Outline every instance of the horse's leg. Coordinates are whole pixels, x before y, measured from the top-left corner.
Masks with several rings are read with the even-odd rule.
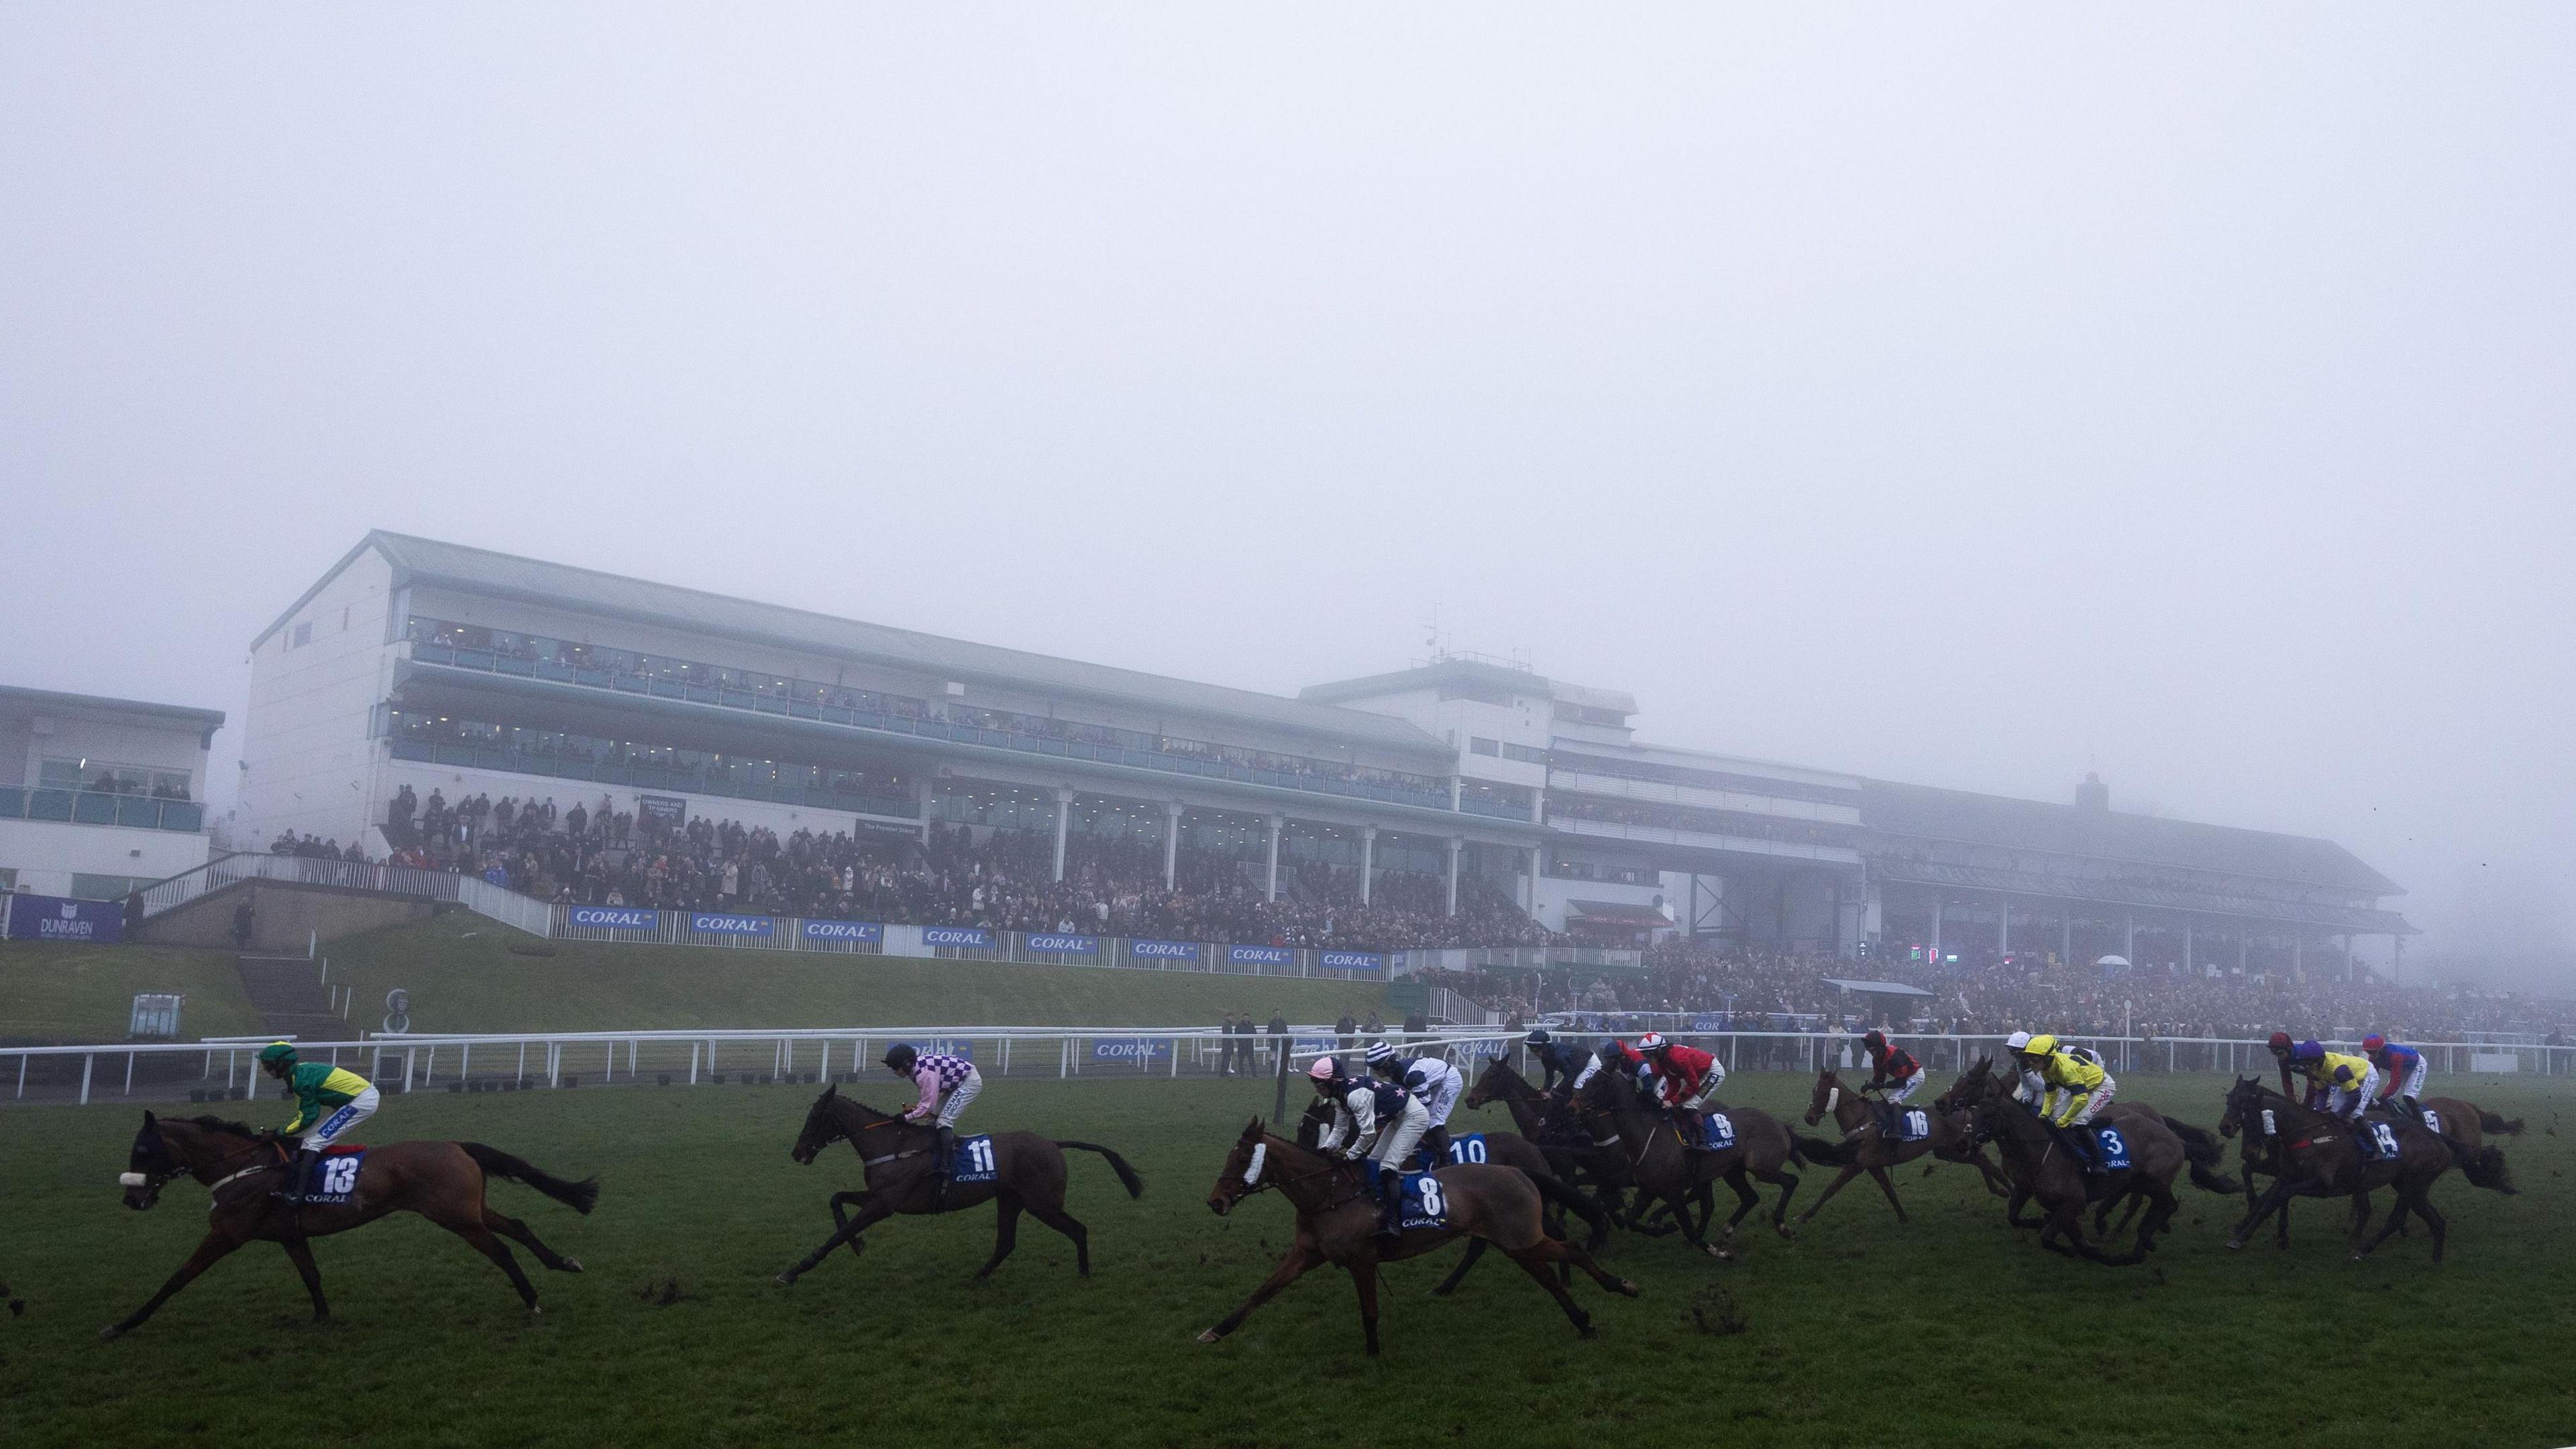
[[[849,1224],[848,1208],[854,1206],[864,1210],[869,1194],[866,1190],[836,1192],[828,1201],[835,1221],[836,1229],[847,1229]],[[848,1239],[853,1257],[861,1256],[863,1249],[861,1241],[855,1235]]]
[[[2380,1231],[2366,1246],[2361,1243],[2358,1222],[2356,1226],[2351,1255],[2352,1261],[2360,1261],[2389,1237],[2396,1234],[2409,1211],[2414,1207],[2405,1191],[2400,1189],[2395,1192],[2396,1200]]]
[[[1883,1167],[1874,1166],[1867,1169],[1870,1175],[1890,1203],[1900,1224],[1906,1224],[1909,1220],[1893,1188],[1892,1180]]]
[[[1301,1243],[1292,1247],[1272,1274],[1235,1310],[1198,1336],[1200,1343],[1215,1343],[1233,1331],[1255,1310],[1300,1276],[1327,1261],[1321,1252],[1309,1245]]]
[[[2426,1223],[2431,1237],[2432,1259],[2438,1265],[2443,1259],[2447,1230],[2447,1219],[2432,1206],[2428,1182],[2416,1185],[2413,1189],[2413,1199],[2409,1205],[2414,1214]]]
[[[1731,1241],[1741,1221],[1759,1205],[1759,1196],[1749,1183],[1746,1166],[1740,1161],[1727,1174],[1725,1180],[1738,1195],[1739,1205],[1726,1224],[1725,1237]]]
[[[1631,1281],[1619,1278],[1606,1271],[1580,1246],[1569,1242],[1542,1246],[1534,1251],[1557,1259],[1561,1268],[1568,1265],[1582,1271],[1606,1290],[1632,1298],[1641,1295],[1638,1286]]]
[[[2015,1229],[2046,1228],[2045,1213],[2038,1221],[2024,1217],[2022,1211],[2032,1199],[2032,1192],[2027,1188],[2015,1182],[2007,1196],[2007,1224]]]
[[[1087,1230],[1084,1224],[1063,1211],[1060,1205],[1052,1208],[1030,1202],[1026,1210],[1041,1222],[1072,1240],[1076,1251],[1078,1276],[1087,1278],[1090,1274],[1087,1241]]]
[[[1801,1183],[1801,1177],[1782,1168],[1754,1174],[1760,1180],[1781,1186],[1782,1190],[1771,1215],[1775,1231],[1784,1238],[1794,1238],[1795,1234],[1785,1221],[1789,1202]]]
[[[818,1266],[829,1253],[847,1241],[856,1253],[860,1248],[860,1236],[865,1229],[893,1214],[878,1201],[863,1203],[858,1213],[840,1224],[813,1252],[778,1275],[777,1281],[783,1286],[790,1285],[805,1273]]]
[[[433,1218],[433,1222],[460,1236],[504,1271],[521,1297],[524,1305],[533,1314],[541,1313],[536,1291],[508,1247],[485,1226],[479,1215],[471,1221]]]
[[[518,1242],[529,1249],[548,1270],[578,1274],[584,1270],[578,1260],[559,1255],[537,1238],[523,1221],[498,1213],[486,1204],[483,1209],[483,1222],[486,1227],[496,1233]]]
[[[1434,1296],[1447,1296],[1451,1294],[1486,1250],[1489,1244],[1486,1239],[1470,1236],[1466,1250],[1453,1271],[1431,1291]]]
[[[140,1326],[166,1301],[216,1262],[241,1246],[244,1240],[218,1231],[210,1231],[191,1255],[149,1300],[126,1318],[102,1331],[102,1339],[112,1340]]]
[[[1024,1206],[1017,1193],[1005,1190],[996,1194],[997,1217],[995,1246],[991,1258],[973,1275],[976,1280],[986,1279],[1014,1250],[1017,1224]]]
[[[1581,1337],[1588,1339],[1595,1337],[1596,1333],[1589,1316],[1548,1268],[1551,1255],[1546,1254],[1542,1246],[1515,1252],[1506,1249],[1509,1256],[1516,1262],[1555,1299]]]
[[[2274,1178],[2273,1186],[2265,1192],[2248,1218],[2239,1224],[2229,1237],[2227,1244],[2231,1249],[2241,1249],[2252,1232],[2258,1229],[2270,1212],[2284,1208],[2298,1185],[2285,1176]]]
[[[1797,1221],[1802,1226],[1812,1221],[1819,1211],[1845,1185],[1859,1176],[1864,1169],[1856,1164],[1849,1164],[1842,1167],[1837,1176],[1811,1205],[1799,1215]]]
[[[306,1239],[296,1237],[281,1240],[281,1246],[294,1265],[310,1296],[314,1311],[314,1321],[318,1323],[328,1321],[330,1314],[322,1289],[320,1276]]]
[[[2350,1246],[2356,1259],[2368,1251],[2363,1246],[2363,1238],[2372,1214],[2369,1198],[2369,1190],[2365,1188],[2352,1193]],[[2391,1223],[2402,1221],[2405,1206],[2401,1197],[2391,1216]],[[2383,1231],[2383,1237],[2394,1231],[2392,1227]]]
[[[1372,1358],[1379,1356],[1377,1281],[1377,1260],[1373,1248],[1363,1252],[1345,1267],[1352,1277],[1357,1294],[1364,1332],[1365,1352]]]

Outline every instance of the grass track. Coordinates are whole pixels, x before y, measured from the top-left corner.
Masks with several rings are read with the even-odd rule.
[[[137,945],[98,946],[36,942],[0,942],[0,1035],[41,1040],[123,1041],[130,1023],[132,998],[139,992],[182,992],[188,997],[182,1008],[182,1029],[187,1037],[253,1034],[261,1030],[263,1020],[247,999],[231,952]]]
[[[1492,1258],[1453,1300],[1425,1296],[1451,1254],[1389,1268],[1382,1361],[1363,1357],[1347,1278],[1312,1274],[1216,1348],[1190,1341],[1264,1275],[1289,1236],[1285,1204],[1264,1196],[1222,1223],[1202,1203],[1229,1138],[1267,1089],[1230,1081],[996,1082],[977,1106],[978,1126],[1024,1126],[1116,1145],[1147,1176],[1148,1195],[1131,1203],[1097,1159],[1074,1153],[1071,1211],[1092,1225],[1096,1278],[1076,1280],[1068,1244],[1032,1221],[995,1283],[966,1283],[990,1245],[990,1211],[881,1225],[863,1262],[841,1255],[790,1290],[769,1279],[829,1229],[821,1198],[859,1175],[845,1148],[808,1170],[785,1157],[810,1091],[740,1087],[394,1099],[377,1136],[488,1140],[556,1172],[604,1174],[602,1209],[586,1220],[508,1184],[494,1197],[592,1270],[582,1278],[536,1273],[549,1316],[531,1325],[501,1277],[461,1243],[407,1215],[315,1246],[340,1321],[316,1331],[283,1255],[259,1246],[223,1264],[128,1341],[101,1346],[94,1331],[146,1296],[202,1230],[201,1191],[182,1184],[149,1216],[123,1211],[112,1182],[139,1113],[121,1107],[0,1112],[0,1275],[31,1307],[0,1325],[0,1390],[12,1444],[144,1444],[315,1432],[376,1444],[769,1445],[931,1435],[957,1443],[1213,1445],[1336,1442],[1356,1430],[1489,1444],[1595,1444],[1601,1435],[1689,1434],[1691,1442],[1838,1445],[2566,1444],[2576,1433],[2565,1368],[2571,1288],[2568,1138],[2544,1133],[2576,1098],[2564,1085],[2478,1080],[2441,1083],[2532,1122],[2509,1150],[2525,1195],[2506,1199],[2445,1179],[2452,1261],[2436,1269],[2418,1236],[2347,1265],[2331,1209],[2305,1204],[2292,1252],[2220,1246],[2234,1203],[2186,1189],[2177,1233],[2145,1268],[2069,1264],[2016,1239],[1962,1168],[1899,1182],[1916,1221],[1900,1229],[1865,1181],[1845,1191],[1795,1245],[1757,1237],[1734,1265],[1694,1258],[1678,1241],[1620,1237],[1607,1260],[1647,1288],[1636,1303],[1577,1287],[1603,1335],[1585,1344],[1510,1264]],[[2217,1079],[2139,1077],[2123,1086],[2191,1120],[2214,1121]],[[1702,1335],[1686,1318],[1695,1291],[1728,1288],[1751,1323],[1738,1337]],[[1803,1080],[1744,1076],[1729,1099],[1785,1111],[1803,1105]],[[643,1301],[645,1284],[670,1275],[685,1295],[668,1308]]]

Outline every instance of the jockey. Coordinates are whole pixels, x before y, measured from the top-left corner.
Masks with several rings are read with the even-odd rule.
[[[1872,1077],[1861,1089],[1863,1094],[1880,1093],[1878,1107],[1882,1136],[1891,1141],[1901,1136],[1900,1125],[1901,1104],[1921,1086],[1926,1076],[1919,1062],[1887,1039],[1881,1031],[1873,1029],[1863,1034],[1861,1041],[1872,1063]]]
[[[2017,1079],[2013,1100],[2036,1110],[2045,1098],[2046,1088],[2038,1072],[2023,1060],[2023,1054],[2032,1039],[2032,1033],[2017,1029],[2007,1037],[2005,1044],[2012,1059]]]
[[[2326,1051],[2319,1042],[2311,1040],[2297,1043],[2291,1058],[2311,1084],[2310,1105],[2359,1127],[2365,1111],[2378,1092],[2380,1073],[2367,1058]]]
[[[1578,1091],[1606,1066],[1627,1072],[1641,1094],[1652,1100],[1656,1092],[1653,1066],[1644,1057],[1614,1037],[1603,1038],[1590,1060],[1574,1079],[1573,1088]]]
[[[1578,1050],[1556,1042],[1546,1028],[1531,1030],[1525,1038],[1525,1045],[1540,1066],[1542,1076],[1538,1085],[1542,1095],[1554,1095],[1561,1081],[1566,1091],[1570,1093],[1574,1079],[1582,1065]]]
[[[1382,1042],[1372,1045],[1365,1056],[1373,1072],[1386,1080],[1398,1082],[1425,1108],[1427,1125],[1421,1143],[1426,1168],[1444,1162],[1449,1144],[1447,1121],[1465,1088],[1464,1077],[1447,1061],[1434,1057],[1407,1058],[1398,1054],[1391,1045]]]
[[[2278,1066],[2281,1095],[2295,1099],[2303,1095],[2294,1084],[2294,1041],[2286,1031],[2274,1031],[2267,1040],[2267,1048],[2275,1058]]]
[[[2040,1113],[2060,1130],[2084,1127],[2112,1101],[2117,1082],[2102,1068],[2061,1047],[2053,1035],[2034,1035],[2019,1053],[2026,1067],[2035,1071],[2051,1095]]]
[[[2422,1054],[2411,1047],[2391,1042],[2384,1035],[2375,1033],[2363,1040],[2364,1054],[2383,1076],[2377,1097],[2383,1103],[2393,1099],[2404,1106],[2410,1117],[2419,1119],[2422,1111],[2420,1101],[2428,1073],[2428,1066]]]
[[[279,1040],[260,1050],[257,1062],[270,1077],[286,1082],[297,1102],[297,1114],[277,1135],[301,1138],[286,1184],[271,1194],[300,1207],[304,1201],[314,1166],[323,1151],[377,1111],[381,1100],[377,1088],[353,1072],[329,1064],[299,1062],[296,1046]]]
[[[983,1083],[973,1063],[962,1056],[945,1053],[920,1053],[910,1044],[898,1043],[887,1050],[882,1062],[898,1076],[910,1079],[920,1091],[917,1103],[900,1115],[902,1120],[915,1123],[930,1122],[934,1127],[933,1167],[934,1209],[944,1207],[946,1193],[955,1168],[955,1125],[963,1112],[980,1093]]]
[[[1365,1162],[1378,1200],[1381,1236],[1398,1237],[1402,1165],[1428,1127],[1428,1115],[1422,1103],[1393,1082],[1348,1074],[1338,1056],[1325,1056],[1315,1059],[1308,1074],[1319,1096],[1334,1104],[1333,1122],[1316,1144],[1319,1150],[1347,1161]]]
[[[1710,1052],[1668,1041],[1661,1033],[1649,1032],[1638,1044],[1654,1074],[1657,1099],[1672,1113],[1686,1146],[1696,1148],[1706,1139],[1700,1116],[1725,1078],[1724,1068]]]

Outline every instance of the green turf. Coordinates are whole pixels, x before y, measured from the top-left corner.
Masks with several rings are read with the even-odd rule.
[[[181,1031],[187,1037],[251,1034],[261,1030],[261,1019],[246,997],[231,953],[155,946],[102,946],[31,942],[0,942],[0,1036],[65,1041],[126,1040],[133,995],[143,992],[184,992]]]
[[[1384,1001],[1383,985],[1136,970],[1015,965],[820,953],[556,942],[546,957],[512,953],[533,939],[473,915],[456,914],[348,938],[327,947],[332,981],[356,987],[359,1025],[374,1025],[387,989],[409,989],[413,1031],[458,1032],[875,1025],[1212,1025],[1227,1011],[1248,1011],[1265,1020],[1275,1008],[1297,1022],[1331,1021],[1346,1009],[1359,1017]]]
[[[29,1108],[0,1115],[0,1272],[31,1306],[0,1325],[0,1392],[12,1444],[135,1444],[288,1438],[392,1444],[763,1445],[924,1439],[962,1444],[1310,1445],[1399,1436],[1406,1443],[1589,1444],[1620,1440],[1817,1445],[2559,1445],[2576,1438],[2564,1364],[2571,1289],[2567,1086],[2481,1080],[2441,1084],[2531,1120],[2509,1150],[2525,1195],[2508,1199],[2445,1180],[2451,1261],[2435,1267],[2419,1235],[2350,1265],[2328,1208],[2305,1204],[2292,1251],[2222,1249],[2234,1202],[2187,1189],[2176,1233],[2144,1268],[2110,1269],[2053,1258],[2008,1230],[1962,1168],[1900,1179],[1915,1222],[1900,1228],[1863,1180],[1793,1243],[1756,1237],[1733,1265],[1694,1257],[1678,1240],[1620,1237],[1605,1260],[1647,1288],[1633,1303],[1578,1286],[1602,1333],[1583,1343],[1516,1268],[1493,1257],[1453,1300],[1425,1296],[1452,1254],[1389,1268],[1382,1361],[1362,1357],[1350,1284],[1329,1271],[1302,1280],[1219,1347],[1191,1341],[1262,1278],[1290,1235],[1286,1205],[1265,1195],[1221,1222],[1202,1203],[1233,1132],[1265,1093],[1247,1083],[996,1081],[974,1111],[977,1126],[1025,1126],[1114,1144],[1146,1175],[1148,1194],[1131,1203],[1098,1160],[1074,1153],[1071,1210],[1092,1225],[1096,1277],[1077,1281],[1065,1242],[1033,1222],[995,1282],[967,1283],[990,1243],[990,1212],[881,1225],[864,1261],[840,1255],[790,1290],[770,1280],[827,1230],[821,1198],[859,1176],[847,1150],[801,1170],[785,1156],[810,1093],[781,1087],[657,1088],[391,1100],[377,1135],[484,1139],[558,1171],[605,1175],[601,1210],[588,1220],[509,1185],[495,1199],[591,1268],[582,1278],[539,1274],[548,1316],[531,1324],[498,1274],[462,1244],[408,1216],[316,1245],[340,1321],[316,1331],[283,1255],[259,1246],[222,1265],[132,1338],[102,1347],[94,1331],[145,1297],[203,1229],[197,1188],[180,1186],[149,1216],[124,1212],[112,1182],[138,1114],[126,1108]],[[2214,1079],[2137,1077],[2124,1090],[2205,1122],[2216,1117]],[[1778,1076],[1731,1081],[1736,1101],[1792,1110],[1805,1084]],[[1723,1288],[1750,1325],[1734,1337],[1701,1332],[1690,1309]],[[646,1289],[668,1278],[681,1296],[664,1307]]]

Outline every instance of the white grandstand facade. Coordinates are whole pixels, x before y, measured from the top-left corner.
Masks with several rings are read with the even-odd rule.
[[[2323,948],[2348,962],[2355,936],[2401,938],[2412,928],[2380,902],[2400,889],[2331,842],[2113,813],[2096,784],[2068,805],[1967,794],[1637,742],[1634,698],[1471,657],[1313,687],[1290,699],[948,639],[404,535],[370,533],[253,641],[239,816],[246,842],[290,831],[384,851],[377,828],[399,792],[613,804],[640,817],[733,819],[748,827],[922,837],[934,823],[1053,833],[1058,866],[1078,833],[1159,843],[1167,869],[1180,843],[1235,860],[1250,885],[1277,896],[1284,864],[1319,861],[1357,872],[1362,894],[1387,870],[1443,881],[1453,910],[1461,889],[1491,888],[1550,928],[1601,944],[1633,945],[1678,934],[1764,948],[1904,958],[1970,952],[2293,969]]]

